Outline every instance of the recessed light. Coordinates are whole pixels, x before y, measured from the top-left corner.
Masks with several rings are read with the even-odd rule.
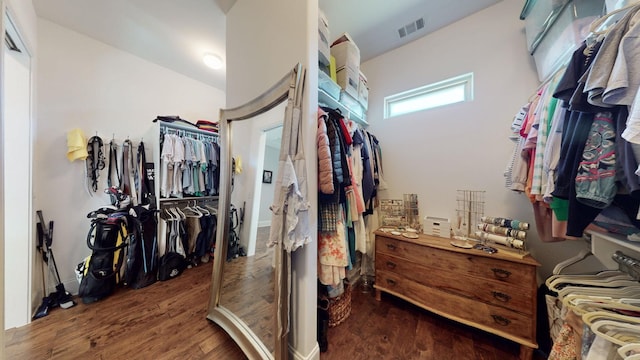
[[[206,53],[203,57],[203,62],[209,67],[213,69],[218,69],[222,68],[223,64],[221,57],[215,54],[210,53]]]

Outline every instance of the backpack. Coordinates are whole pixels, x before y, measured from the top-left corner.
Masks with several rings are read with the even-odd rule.
[[[85,304],[95,302],[108,296],[115,291],[116,286],[121,283],[124,275],[123,260],[126,254],[129,237],[126,213],[116,212],[109,214],[101,214],[92,219],[91,226],[87,236],[87,245],[92,253],[85,261],[78,294]]]

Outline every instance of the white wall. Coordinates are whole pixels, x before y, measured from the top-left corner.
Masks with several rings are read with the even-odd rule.
[[[239,0],[227,15],[227,103],[229,107],[241,105],[261,94],[279,80],[299,62],[308,69],[305,97],[303,105],[304,143],[307,156],[307,166],[309,197],[311,204],[316,204],[316,185],[315,134],[317,94],[309,89],[317,89],[317,36],[318,0],[278,0],[264,1],[250,0]],[[313,205],[310,212],[312,235],[312,243],[296,251],[292,258],[292,296],[290,342],[295,358],[313,359],[320,357],[316,339],[316,281],[317,246],[315,235],[317,223],[315,207]]]
[[[2,305],[0,309],[0,322],[10,327],[21,325],[29,321],[28,305],[36,296],[20,282],[28,284],[33,268],[32,260],[35,249],[32,236],[31,192],[30,181],[32,144],[31,143],[33,118],[35,114],[33,103],[33,90],[36,82],[33,78],[37,52],[36,29],[36,13],[30,1],[0,0],[0,11],[3,34],[6,25],[4,16],[5,12],[11,17],[31,58],[26,64],[29,68],[24,70],[30,73],[25,74],[19,85],[24,94],[20,119],[3,113],[8,110],[4,103],[16,101],[8,99],[9,91],[16,91],[16,86],[6,87],[5,81],[16,74],[9,74],[8,71],[16,71],[4,64],[4,57],[0,55],[0,65],[2,82],[2,99],[0,100],[2,124],[0,128],[0,139],[5,138],[5,132],[9,130],[15,133],[16,139],[9,139],[19,141],[23,161],[27,159],[25,163],[14,167],[9,174],[22,180],[29,188],[25,191],[22,187],[19,194],[11,193],[10,182],[5,182],[5,166],[9,166],[10,162],[5,162],[4,155],[0,161],[0,204],[0,228],[4,230],[0,232],[0,267],[5,275],[12,271],[19,273],[5,284],[4,275],[0,281]],[[17,214],[9,213],[3,202],[10,200],[21,202]],[[20,253],[21,262],[17,263],[5,262],[4,256],[15,256]],[[5,315],[4,307],[16,305],[11,314]],[[9,141],[0,140],[0,148],[10,145]],[[12,232],[8,224],[17,225]],[[4,231],[11,231],[11,234],[5,238]],[[5,299],[4,293],[11,294],[9,299]],[[5,241],[14,243],[5,247]],[[5,339],[3,330],[0,340]],[[17,120],[23,123],[19,124],[12,123]],[[0,356],[2,358],[3,346]],[[2,152],[8,156],[8,152]]]
[[[456,209],[456,190],[486,190],[485,215],[510,217],[534,223],[531,205],[525,196],[505,189],[503,173],[513,149],[511,141],[507,137],[510,125],[519,108],[526,103],[539,84],[531,56],[527,53],[523,22],[518,19],[522,4],[516,1],[503,1],[427,36],[367,62],[361,66],[370,86],[368,119],[371,125],[370,129],[379,139],[382,145],[384,172],[390,190],[381,192],[381,198],[400,198],[405,193],[418,193],[421,217],[427,215],[453,218]],[[389,119],[383,119],[383,100],[386,96],[469,72],[474,72],[474,100]],[[534,228],[528,236],[528,245],[533,255],[543,265],[539,274],[546,277],[557,262],[576,254],[585,244],[568,242],[548,244],[541,243]]]
[[[199,119],[217,120],[219,109],[225,105],[225,92],[129,54],[43,19],[38,20],[39,57],[38,78],[38,109],[40,114],[35,139],[35,153],[36,175],[34,181],[35,200],[34,207],[43,210],[45,220],[55,220],[53,247],[62,279],[68,291],[77,292],[74,268],[90,252],[85,241],[90,223],[85,214],[110,202],[108,196],[102,192],[106,187],[106,169],[101,173],[98,192],[91,198],[85,189],[84,161],[70,163],[66,158],[66,133],[77,126],[89,137],[98,134],[107,143],[114,137],[120,143],[128,137],[136,146],[152,125],[152,120],[158,115],[176,115],[194,122]],[[158,139],[143,138],[147,144]],[[147,154],[147,159],[152,159],[151,154]]]
[[[273,202],[273,199],[275,182],[270,183],[263,183],[260,202],[260,209],[258,222],[259,226],[269,226],[271,220],[272,214],[270,207]],[[265,149],[264,166],[264,170],[268,170],[273,172],[272,177],[275,181],[277,174],[279,153],[280,149],[268,146]]]
[[[31,221],[31,201],[28,195],[31,191],[31,91],[31,80],[30,63],[27,56],[13,51],[5,51],[3,84],[5,90],[3,115],[6,120],[2,134],[4,145],[2,150],[4,154],[12,154],[4,158],[4,165],[8,171],[4,180],[5,192],[4,196],[5,220],[4,232],[6,257],[5,261],[6,271],[4,271],[5,285],[8,293],[13,294],[5,300],[5,329],[20,326],[28,323],[31,316],[31,305],[25,300],[30,298],[30,288],[32,248],[31,236],[33,232]],[[26,64],[17,58],[27,58]]]

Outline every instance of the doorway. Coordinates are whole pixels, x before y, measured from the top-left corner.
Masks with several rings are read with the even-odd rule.
[[[4,329],[25,325],[30,321],[33,301],[32,294],[33,243],[32,208],[32,181],[31,166],[32,162],[31,69],[31,56],[7,10],[3,19],[5,34],[5,40],[3,50],[2,91],[2,140],[3,162],[2,182],[4,255],[4,293],[12,296],[4,296]]]
[[[265,138],[264,145],[264,151],[262,172],[259,177],[261,187],[258,220],[258,234],[257,239],[261,239],[260,243],[256,244],[256,251],[261,251],[266,245],[269,235],[272,213],[269,207],[274,203],[275,181],[277,175],[282,135],[282,124],[277,127],[262,131]]]

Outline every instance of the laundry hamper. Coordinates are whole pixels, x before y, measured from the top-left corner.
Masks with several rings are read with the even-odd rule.
[[[349,316],[351,312],[352,304],[352,298],[351,294],[352,290],[350,284],[345,281],[344,284],[344,290],[343,294],[333,298],[329,298],[329,305],[328,309],[329,319],[329,327],[334,327],[340,324],[346,320]]]

